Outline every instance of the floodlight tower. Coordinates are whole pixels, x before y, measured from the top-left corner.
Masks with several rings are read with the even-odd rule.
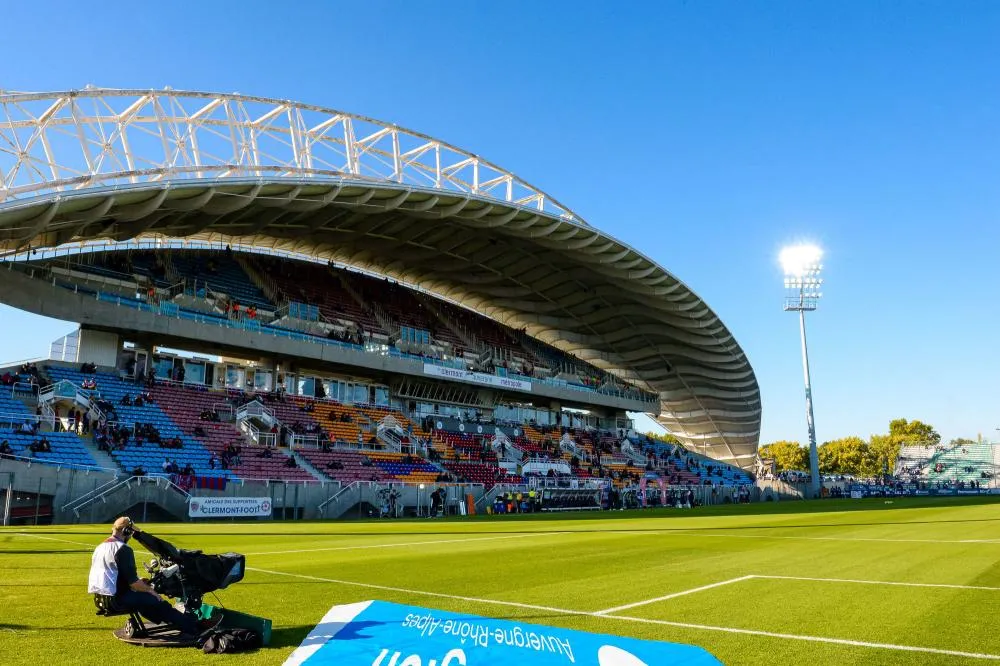
[[[812,245],[798,245],[784,248],[780,254],[780,260],[784,271],[786,292],[784,306],[785,311],[798,312],[799,316],[806,402],[806,413],[809,443],[809,453],[811,478],[810,485],[810,495],[818,498],[820,491],[820,477],[817,446],[815,431],[810,373],[805,322],[805,312],[815,310],[822,295],[820,288],[824,280],[820,277],[822,252],[819,247]]]

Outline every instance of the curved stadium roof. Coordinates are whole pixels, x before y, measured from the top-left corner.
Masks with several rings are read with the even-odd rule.
[[[0,249],[10,251],[98,239],[122,240],[159,237],[238,243],[310,256],[378,273],[460,303],[544,341],[661,397],[658,421],[687,444],[718,458],[749,466],[758,445],[761,407],[758,385],[746,355],[714,312],[679,279],[638,251],[591,226],[560,202],[488,161],[436,139],[369,118],[280,100],[215,93],[92,89],[49,93],[0,93]]]

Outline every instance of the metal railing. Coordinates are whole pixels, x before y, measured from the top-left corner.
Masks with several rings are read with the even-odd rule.
[[[261,431],[257,428],[248,420],[240,421],[240,429],[252,443],[258,446],[277,447],[277,435],[274,433],[266,433]]]
[[[51,404],[57,400],[71,400],[78,406],[84,409],[93,423],[104,423],[107,417],[98,407],[92,397],[94,395],[101,396],[97,389],[85,389],[78,387],[69,380],[62,380],[40,389],[38,396],[38,402],[43,407],[43,411],[47,409],[55,419],[55,411]]]
[[[340,504],[349,493],[358,492],[362,484],[370,486],[372,482],[367,482],[355,481],[339,489],[335,494],[325,501],[318,505],[317,509],[319,516],[326,517],[328,508],[332,505],[336,506]]]
[[[297,449],[306,447],[311,448],[319,448],[320,444],[318,435],[310,434],[293,434],[289,443],[290,448]]]
[[[133,476],[123,479],[116,479],[115,482],[110,482],[74,500],[65,507],[79,518],[81,512],[89,506],[99,501],[106,504],[112,496],[122,492],[132,492],[143,486],[147,487],[151,486],[159,491],[159,498],[164,506],[170,503],[171,496],[177,500],[183,501],[185,505],[190,497],[189,493],[175,484],[168,478],[161,476]]]
[[[559,448],[563,451],[577,457],[582,460],[584,457],[584,451],[567,435],[563,435],[559,441]]]
[[[213,412],[220,417],[220,421],[233,422],[236,420],[235,411],[232,405],[228,403],[213,403],[212,408]]]
[[[16,397],[19,393],[25,395],[35,395],[38,388],[37,384],[26,383],[28,382],[17,381],[12,386],[11,393],[12,397]]]
[[[495,433],[492,439],[491,446],[499,461],[516,464],[520,464],[527,458],[525,451],[515,445],[503,431],[498,428]]]
[[[53,430],[55,426],[55,417],[43,415],[39,416],[34,414],[22,413],[5,412],[0,414],[0,426],[6,426],[16,430],[26,424],[46,424]]]
[[[274,413],[268,409],[258,400],[253,400],[238,408],[236,412],[236,419],[241,422],[255,417],[268,426],[273,426],[280,423]]]
[[[87,503],[93,498],[104,495],[107,491],[123,483],[123,479],[117,477],[109,480],[103,484],[84,494],[71,500],[62,506],[62,511],[78,511],[79,507]]]
[[[333,346],[365,353],[374,353],[447,367],[465,369],[465,359],[449,358],[437,358],[406,353],[391,346],[381,345],[382,349],[367,350],[365,346],[345,342],[299,331],[291,330],[245,318],[231,319],[220,315],[191,312],[180,308],[175,312],[164,313],[158,305],[152,305],[141,300],[94,290],[81,291],[74,289],[77,293],[91,293],[96,300],[153,313],[162,316],[169,316],[204,324],[239,329],[286,338],[297,341]],[[615,397],[647,403],[651,407],[658,404],[655,399],[647,399],[635,390],[614,386],[591,387],[553,378],[532,377],[509,371],[506,378],[577,392]]]
[[[648,461],[646,456],[642,453],[636,450],[634,446],[627,439],[622,441],[620,446],[621,452],[628,460],[633,465],[641,467],[645,467]]]
[[[402,428],[396,422],[396,425],[389,425],[385,423],[386,419],[384,419],[378,425],[376,429],[376,438],[384,444],[389,451],[402,452]]]

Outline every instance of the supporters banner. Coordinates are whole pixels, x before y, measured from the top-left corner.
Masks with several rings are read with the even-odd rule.
[[[529,392],[531,392],[531,383],[527,381],[447,367],[424,363],[424,374],[453,380]]]
[[[272,513],[272,503],[270,498],[263,497],[190,497],[188,506],[189,517],[196,518],[242,517],[270,517]]]
[[[502,620],[376,601],[365,602],[333,607],[285,662],[285,666],[310,666],[354,664],[378,666],[485,666],[490,664],[528,666],[714,666],[722,663],[702,648],[682,644],[591,633],[516,621]]]

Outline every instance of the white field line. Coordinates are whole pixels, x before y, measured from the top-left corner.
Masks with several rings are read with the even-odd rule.
[[[250,553],[246,553],[247,556],[280,555],[301,553],[342,551],[387,548],[397,548],[401,547],[461,543],[514,539],[561,535],[567,534],[563,532],[540,532],[536,533],[494,536],[488,537],[478,537],[451,539],[443,539],[424,541],[396,542],[392,543],[331,547]]]
[[[1000,592],[1000,587],[979,586],[971,585],[924,583],[892,581],[881,581],[850,579],[788,576],[778,575],[752,575],[745,578],[806,581],[813,582],[823,582],[857,584],[894,586],[928,588],[937,588],[967,590],[992,591]]]
[[[335,584],[449,599],[551,612],[568,615],[583,616],[696,630],[759,636],[790,640],[929,654],[935,654],[975,659],[1000,661],[1000,655],[985,654],[935,648],[849,640],[836,638],[791,634],[736,628],[614,615],[505,601],[455,595],[334,579],[248,567],[248,570],[274,575],[284,576]],[[848,582],[921,586],[931,586],[931,584],[888,583],[883,581],[852,581],[845,579],[805,579],[827,582]],[[87,546],[94,544],[26,533],[15,533],[16,536],[29,537]],[[964,589],[995,589],[970,586],[949,586]],[[786,578],[774,576],[751,575],[746,578]]]
[[[96,548],[96,545],[100,542],[91,542],[91,543],[75,541],[35,534],[27,533],[14,533],[11,535],[16,536],[34,538],[71,544],[81,546],[85,546],[89,548]]]
[[[505,539],[515,539],[547,536],[576,535],[576,532],[568,532],[556,531],[554,532],[542,532],[522,534],[506,534],[487,537],[477,537],[453,539],[444,539],[424,541],[400,542],[351,546],[326,547],[311,549],[302,549],[246,553],[247,556],[279,555],[300,553],[374,549],[413,546],[500,540]],[[42,535],[29,533],[12,533],[12,536],[41,539],[83,546],[90,548],[96,547],[98,542],[80,542]],[[644,535],[657,534],[651,530],[644,532],[631,532],[630,535]]]
[[[434,597],[488,604],[509,606],[526,609],[547,611],[562,614],[568,614],[589,615],[591,613],[573,611],[545,606],[511,602],[425,591],[376,584],[342,580],[251,567],[247,567],[247,571],[254,571],[259,573],[298,578],[318,582],[338,584],[347,586]]]
[[[948,584],[866,580],[834,578],[806,577],[775,575],[751,575],[744,576],[714,583],[691,589],[594,612],[598,615],[606,615],[687,595],[744,581],[754,579],[788,580],[801,581],[875,585],[927,588],[935,588],[986,591],[1000,591],[1000,587]]]
[[[1000,539],[935,540],[927,539],[897,539],[854,537],[826,537],[763,535],[729,534],[708,533],[698,530],[677,529],[666,531],[660,530],[634,531],[626,532],[630,535],[652,535],[672,537],[690,537],[754,539],[797,540],[843,542],[909,543],[948,544],[967,544],[1000,545]],[[12,533],[17,536],[38,538],[91,547],[96,543],[86,543],[27,533]],[[590,532],[562,531],[510,535],[510,538],[543,535],[582,535]],[[250,553],[250,555],[289,554],[301,552],[321,552],[327,549],[302,549],[298,550]],[[482,539],[472,538],[467,541],[491,539],[496,537],[487,537]],[[786,529],[779,527],[765,529]],[[366,548],[360,546],[351,549]],[[419,545],[416,541],[410,544]]]
[[[740,577],[722,581],[691,589],[685,590],[662,596],[619,606],[602,610],[596,611],[594,615],[604,615],[618,612],[679,597],[684,596],[743,581],[754,578],[756,576],[750,575]]]
[[[724,627],[623,616],[608,615],[602,617],[627,621],[697,630],[759,636],[789,640],[842,645],[846,646],[943,655],[975,659],[1000,661],[1000,655],[977,653],[918,646],[912,646],[815,636],[782,633],[736,628]]]
[[[679,529],[670,531],[673,533],[660,533],[669,536],[697,536],[711,538],[758,539],[791,540],[846,542],[906,543],[947,544],[979,544],[996,545],[1000,544],[1000,540],[943,540],[921,539],[903,539],[864,537],[829,537],[807,536],[761,535],[707,533],[696,530],[687,530]],[[784,529],[780,527],[763,528],[764,529]]]
[[[319,582],[409,594],[494,605],[513,607],[531,610],[539,610],[567,615],[592,617],[607,620],[614,620],[668,626],[686,629],[758,636],[790,640],[919,653],[944,655],[976,659],[1000,661],[1000,655],[987,654],[925,647],[849,640],[836,638],[780,633],[746,629],[687,623],[614,615],[603,615],[596,612],[582,611],[505,601],[455,595],[351,581],[347,581],[285,572],[248,567],[248,570],[267,574],[297,578]]]

